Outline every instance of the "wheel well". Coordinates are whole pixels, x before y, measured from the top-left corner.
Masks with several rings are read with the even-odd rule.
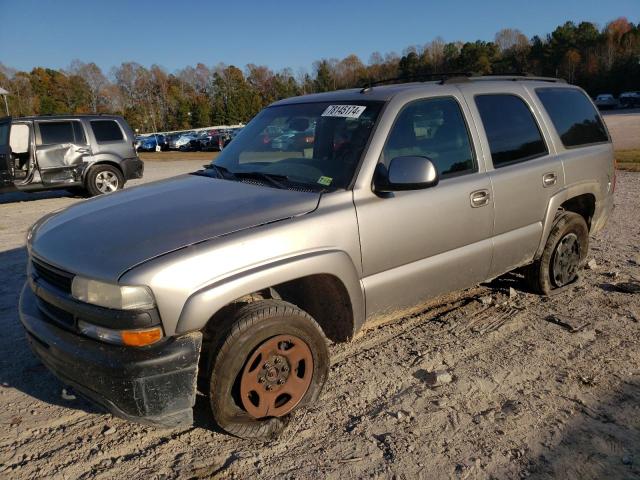
[[[354,322],[352,306],[348,293],[343,283],[335,276],[328,274],[315,274],[278,285],[273,288],[280,295],[282,299],[294,304],[308,313],[318,322],[327,337],[334,342],[345,342],[352,338],[354,331]]]
[[[595,209],[595,196],[592,194],[582,194],[565,201],[561,206],[562,209],[576,213],[580,215],[584,218],[589,230],[591,229],[591,224]]]
[[[121,166],[121,165],[116,162],[107,160],[102,160],[93,163],[89,165],[86,169],[83,178],[83,182],[90,170],[97,165],[102,165],[106,164],[117,168],[123,176],[124,178],[124,172]]]
[[[354,331],[354,320],[351,302],[346,288],[338,278],[329,274],[314,274],[269,287],[238,298],[215,313],[205,327],[205,335],[220,330],[220,326],[228,323],[237,309],[249,303],[270,298],[279,299],[292,303],[308,313],[318,322],[327,338],[335,342],[345,342],[352,338]]]

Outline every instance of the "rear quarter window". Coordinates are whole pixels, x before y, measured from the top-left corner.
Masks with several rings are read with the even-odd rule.
[[[89,122],[97,142],[100,143],[120,141],[124,139],[123,133],[116,121],[112,120],[93,120]]]
[[[567,88],[537,88],[536,93],[548,114],[563,144],[567,148],[576,147],[609,141],[608,134],[598,113],[584,93],[579,90]]]

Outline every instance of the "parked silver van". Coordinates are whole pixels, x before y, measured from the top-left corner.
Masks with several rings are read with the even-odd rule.
[[[197,388],[208,396],[215,421],[225,430],[241,437],[268,437],[280,432],[295,411],[317,401],[331,368],[326,341],[348,342],[368,320],[398,312],[444,293],[469,287],[523,266],[529,288],[545,295],[572,287],[587,256],[590,236],[602,229],[612,209],[615,184],[614,157],[610,137],[594,104],[582,90],[555,79],[513,76],[457,78],[314,94],[276,102],[258,114],[205,170],[77,204],[39,220],[28,233],[28,280],[20,296],[20,317],[33,351],[53,373],[116,415],[152,424],[179,425],[191,423]],[[300,141],[282,142],[277,138],[285,134]]]
[[[103,115],[70,115],[66,116],[44,116],[15,118],[7,117],[0,119],[0,192],[14,190],[33,191],[63,188],[84,191],[92,196],[113,192],[122,188],[127,180],[143,176],[143,163],[138,157],[134,147],[134,135],[126,121],[121,116]]]

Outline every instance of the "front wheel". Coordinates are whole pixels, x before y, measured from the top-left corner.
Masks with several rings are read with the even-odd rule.
[[[125,182],[124,177],[118,168],[114,166],[106,164],[99,164],[92,167],[87,174],[85,183],[87,190],[91,196],[95,196],[107,193],[114,192],[123,188]]]
[[[214,355],[210,378],[210,402],[214,418],[220,427],[230,433],[243,438],[270,438],[276,436],[287,424],[292,413],[296,410],[317,400],[328,376],[329,356],[325,337],[320,327],[311,316],[294,305],[280,300],[261,300],[239,309],[221,347]]]
[[[526,277],[531,289],[537,293],[548,295],[554,290],[570,284],[577,278],[579,269],[583,266],[588,252],[589,240],[589,233],[587,224],[581,215],[571,212],[563,212],[556,218],[540,258],[526,269]]]

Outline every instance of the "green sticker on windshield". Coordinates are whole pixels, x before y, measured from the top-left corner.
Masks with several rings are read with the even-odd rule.
[[[332,177],[322,176],[317,180],[317,183],[325,186],[329,186],[332,182]]]

